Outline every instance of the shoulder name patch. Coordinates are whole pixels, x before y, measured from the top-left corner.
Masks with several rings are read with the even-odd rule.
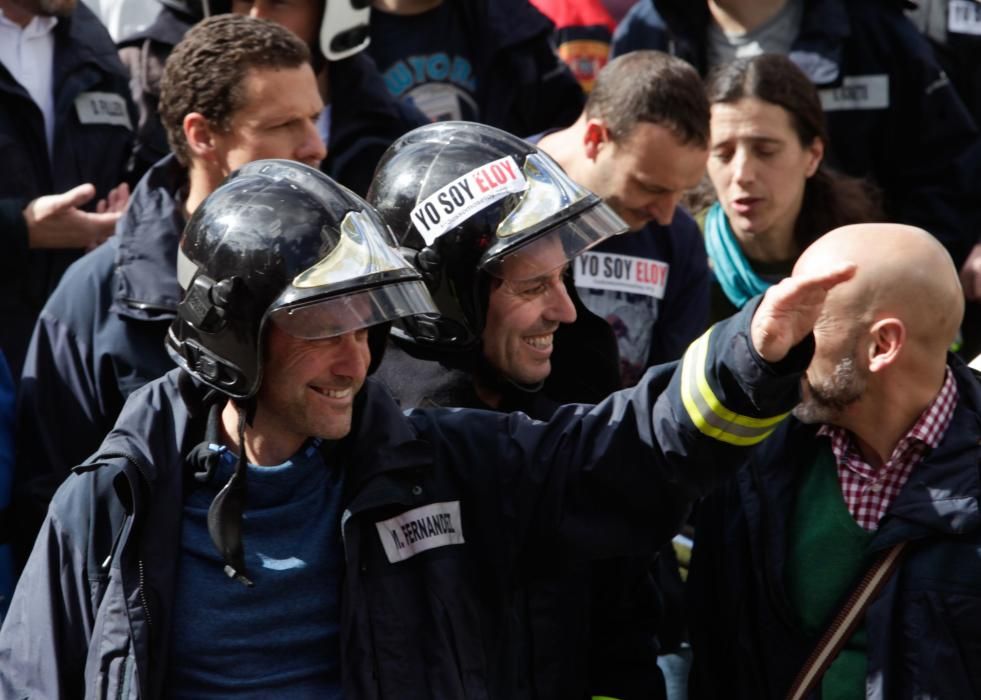
[[[104,124],[120,126],[132,130],[132,125],[125,100],[119,95],[107,92],[82,92],[75,99],[75,107],[80,124]]]
[[[395,517],[376,523],[376,528],[387,557],[391,564],[406,560],[419,553],[440,547],[464,543],[459,501],[434,503],[407,511]]]

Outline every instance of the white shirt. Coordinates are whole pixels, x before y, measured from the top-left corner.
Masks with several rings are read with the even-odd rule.
[[[84,0],[85,4],[99,19],[106,28],[114,42],[118,42],[147,27],[155,19],[161,8],[160,4],[151,0]]]
[[[5,17],[0,9],[0,62],[25,89],[40,109],[44,117],[45,133],[50,158],[53,151],[54,124],[55,120],[53,86],[54,35],[53,30],[59,20],[54,17],[35,16],[24,29]]]

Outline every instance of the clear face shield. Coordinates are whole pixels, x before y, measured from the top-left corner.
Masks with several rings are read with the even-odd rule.
[[[528,185],[519,204],[498,227],[496,241],[483,255],[480,265],[486,272],[501,279],[516,281],[541,277],[564,265],[589,248],[607,238],[624,233],[629,227],[616,213],[594,194],[572,181],[556,163],[546,156],[531,153],[527,158],[523,169]]]
[[[341,237],[331,252],[294,278],[291,285],[272,306],[268,318],[290,336],[311,340],[336,336],[412,315],[438,313],[427,289],[419,274],[395,247],[389,231],[377,219],[366,212],[351,211],[340,225]]]

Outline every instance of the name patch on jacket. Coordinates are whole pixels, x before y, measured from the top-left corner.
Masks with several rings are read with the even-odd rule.
[[[642,257],[596,252],[586,252],[577,257],[574,266],[574,278],[576,287],[638,294],[663,299],[665,294],[669,265],[663,262]]]
[[[948,31],[954,33],[981,35],[981,4],[972,0],[949,0],[948,9]]]
[[[528,186],[524,175],[513,157],[507,156],[474,169],[446,185],[417,204],[411,213],[411,219],[415,227],[423,237],[427,245],[431,245],[437,238],[478,212],[509,194],[521,192]]]
[[[884,73],[874,75],[865,75],[845,76],[840,87],[820,89],[819,92],[822,108],[826,111],[872,110],[885,109],[889,107],[889,76]]]
[[[75,99],[75,106],[79,121],[83,124],[104,124],[122,126],[132,131],[132,125],[125,100],[118,94],[106,92],[82,92]]]
[[[407,511],[393,518],[375,523],[389,562],[394,563],[406,560],[419,553],[439,547],[464,543],[459,501],[434,503]]]

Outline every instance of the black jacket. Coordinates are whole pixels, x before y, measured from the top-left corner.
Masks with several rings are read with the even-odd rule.
[[[943,700],[981,697],[981,510],[981,384],[968,368],[951,357],[959,395],[957,408],[943,441],[915,469],[881,521],[869,547],[877,553],[900,541],[910,541],[905,560],[867,611],[868,666],[866,686],[867,698],[895,700]],[[798,465],[813,459],[819,447],[816,427],[790,420],[754,452],[749,466],[700,505],[690,584],[689,608],[694,660],[689,690],[692,699],[727,698],[760,700],[782,698],[817,641],[804,633],[791,604],[785,574]]]
[[[611,558],[598,562],[566,562],[551,557],[534,563],[526,574],[522,585],[523,621],[528,634],[520,648],[533,669],[533,697],[560,698],[614,697],[618,700],[652,700],[666,696],[663,679],[657,665],[657,633],[661,599],[649,572],[649,557]],[[393,338],[375,378],[386,386],[403,409],[416,408],[453,407],[523,412],[533,419],[548,420],[560,406],[541,391],[531,391],[503,383],[501,408],[492,409],[476,395],[472,374],[434,361],[416,359]]]
[[[653,368],[636,388],[619,393],[595,407],[563,406],[547,424],[518,415],[435,408],[403,415],[384,389],[369,378],[356,400],[351,435],[335,444],[330,459],[346,466],[342,535],[347,567],[342,598],[341,639],[345,696],[362,699],[405,699],[518,698],[530,671],[518,665],[520,581],[532,563],[555,557],[584,560],[649,552],[678,528],[689,502],[723,478],[745,455],[738,424],[718,425],[719,411],[732,410],[748,416],[779,416],[797,401],[800,374],[810,359],[812,343],[800,345],[779,367],[762,363],[747,336],[751,310],[715,327],[711,336],[685,356],[684,372]],[[185,455],[204,436],[201,390],[173,371],[133,395],[98,453],[65,482],[56,495],[0,633],[0,696],[22,697],[28,687],[41,696],[158,698],[167,669],[172,599],[179,549]],[[425,506],[456,513],[424,535],[432,546],[421,552],[391,519],[402,516],[411,522]],[[776,419],[750,431],[756,441],[770,432]],[[695,398],[700,387],[728,409]]]
[[[975,226],[980,208],[976,173],[981,172],[981,145],[977,127],[922,36],[903,15],[900,2],[888,0],[805,0],[802,28],[788,55],[820,90],[829,130],[828,163],[849,175],[871,178],[883,191],[885,208],[890,218],[924,228],[941,240],[959,267],[979,236]],[[613,55],[642,48],[663,50],[689,61],[704,75],[707,66],[706,37],[711,15],[703,0],[639,0],[618,27],[614,39]],[[885,96],[875,93],[885,83]],[[878,98],[885,97],[885,108]]]
[[[568,126],[578,118],[584,103],[583,92],[572,73],[556,55],[551,38],[555,26],[527,0],[443,0],[453,5],[453,11],[459,13],[462,29],[472,53],[473,72],[477,80],[475,99],[478,107],[479,121],[517,135],[535,134],[552,128]]]
[[[175,366],[165,350],[164,339],[182,293],[176,278],[176,253],[184,222],[176,197],[187,181],[186,171],[170,156],[150,170],[135,191],[113,238],[72,265],[40,314],[28,351],[20,388],[18,408],[19,451],[16,470],[17,550],[21,563],[26,557],[55,490],[73,468],[94,452],[114,424],[128,395]]]
[[[49,155],[42,111],[3,65],[0,69],[0,199],[11,199],[22,209],[31,200],[46,194],[60,193],[87,182],[95,184],[96,196],[89,208],[124,179],[124,168],[130,151],[135,113],[129,100],[127,76],[108,33],[84,3],[79,3],[70,17],[60,19],[53,31],[55,41],[53,87],[55,103],[54,153]],[[5,230],[5,273],[0,281],[0,341],[15,377],[19,377],[24,355],[37,314],[67,267],[84,252],[80,249],[29,249],[26,226]],[[112,93],[113,107],[123,110],[116,121],[80,110],[80,101],[87,102],[84,93]],[[90,123],[82,123],[79,114],[86,113]],[[130,127],[118,123],[128,119]]]

